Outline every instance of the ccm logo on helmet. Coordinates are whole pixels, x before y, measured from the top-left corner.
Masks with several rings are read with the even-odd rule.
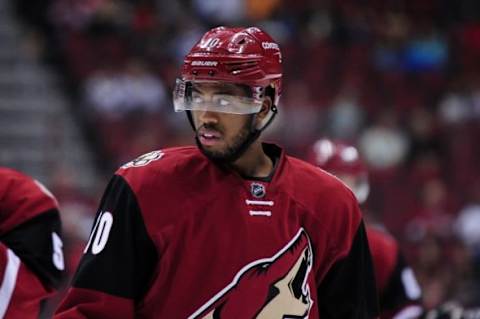
[[[277,43],[271,42],[262,42],[262,46],[264,50],[270,49],[279,50],[279,47]]]
[[[190,64],[193,66],[214,66],[214,67],[218,65],[218,62],[216,61],[194,61]]]

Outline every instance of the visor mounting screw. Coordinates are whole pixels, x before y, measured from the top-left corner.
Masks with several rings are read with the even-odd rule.
[[[208,71],[209,76],[213,76],[215,72],[213,70],[209,70],[211,71]]]
[[[193,70],[192,73],[193,75],[197,75],[198,73],[198,71],[197,70]]]

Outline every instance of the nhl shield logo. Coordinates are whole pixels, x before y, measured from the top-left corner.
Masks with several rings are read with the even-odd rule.
[[[251,186],[251,194],[256,198],[261,198],[265,196],[266,192],[265,187],[263,184],[257,183],[252,183]]]

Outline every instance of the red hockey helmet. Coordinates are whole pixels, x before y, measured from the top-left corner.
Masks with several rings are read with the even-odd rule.
[[[365,202],[369,193],[368,170],[359,153],[355,146],[343,142],[330,140],[325,138],[318,140],[314,143],[308,158],[311,163],[327,171],[341,179],[351,188],[360,204]]]
[[[238,114],[253,114],[260,111],[264,95],[270,91],[273,95],[273,114],[275,111],[281,94],[282,70],[282,58],[279,46],[267,33],[255,27],[243,28],[237,28],[217,27],[207,32],[186,56],[181,72],[181,78],[177,80],[174,96],[175,111],[203,110],[207,109],[213,111]],[[215,100],[205,103],[192,97],[192,85],[198,82],[217,82],[229,85],[240,85],[249,90],[249,94],[231,103],[228,97]],[[272,117],[267,115],[268,120]]]

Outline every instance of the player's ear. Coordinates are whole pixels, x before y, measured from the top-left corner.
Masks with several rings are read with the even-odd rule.
[[[273,103],[271,97],[267,95],[264,100],[262,106],[260,110],[257,114],[256,119],[258,125],[269,113],[272,107]]]

